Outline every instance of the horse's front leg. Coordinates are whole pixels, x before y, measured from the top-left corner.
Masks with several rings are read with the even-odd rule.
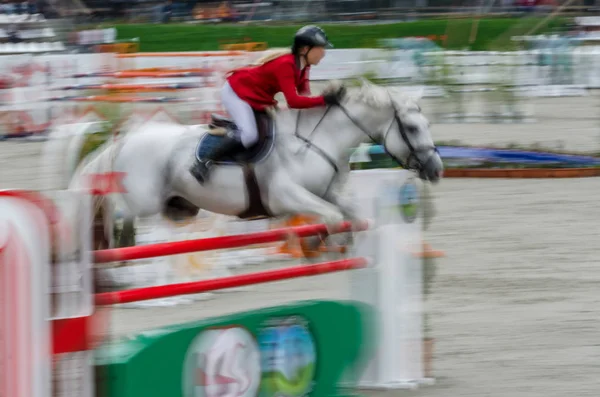
[[[355,201],[339,193],[334,193],[332,192],[326,196],[327,201],[338,207],[346,220],[352,222],[353,226],[351,231],[343,234],[333,240],[332,243],[338,247],[336,248],[344,247],[344,248],[352,244],[354,239],[353,232],[362,229],[363,223],[365,221],[364,217],[359,216],[358,206],[357,206]]]
[[[358,209],[354,202],[348,198],[338,193],[330,193],[326,198],[326,200],[337,207],[343,215],[345,220],[353,222],[359,221],[361,219],[358,214]]]
[[[284,182],[278,183],[272,191],[278,193],[270,195],[269,206],[272,212],[277,215],[282,214],[296,214],[305,215],[310,214],[315,215],[321,219],[327,226],[329,232],[335,232],[344,219],[344,215],[337,206],[317,196],[303,187],[288,180]]]

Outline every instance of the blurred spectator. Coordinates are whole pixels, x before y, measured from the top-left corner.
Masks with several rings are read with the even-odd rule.
[[[28,0],[24,0],[20,5],[20,12],[24,14],[36,14],[38,11],[36,6],[33,1]]]
[[[501,0],[501,6],[503,11],[509,11],[513,9],[515,2],[514,0]]]
[[[516,2],[517,8],[519,11],[524,12],[534,12],[535,10],[535,6],[536,0],[517,0]]]
[[[225,3],[227,7],[228,11],[228,14],[226,19],[223,20],[226,22],[238,22],[242,19],[241,18],[236,8],[232,7],[229,1],[226,1]],[[272,2],[272,6],[274,9],[276,2]]]
[[[16,9],[15,4],[8,0],[2,0],[2,2],[0,6],[0,13],[5,14],[12,14],[16,13]]]
[[[13,24],[10,24],[6,30],[7,38],[7,39],[9,43],[18,43],[22,41],[20,37],[19,32],[17,25]]]
[[[195,5],[192,11],[192,17],[197,20],[202,20],[206,19],[206,13],[204,9],[201,5],[200,3],[199,3]]]
[[[162,12],[161,22],[164,23],[168,23],[170,20],[172,16],[173,10],[173,4],[172,0],[167,0],[165,4],[163,5]]]
[[[195,20],[199,20],[217,22],[235,22],[239,21],[239,14],[229,1],[223,1],[217,5],[213,3],[202,3],[198,2],[192,10],[192,16]]]
[[[558,2],[555,0],[538,0],[536,6],[537,10],[543,12],[550,12],[554,10],[558,5]]]
[[[229,1],[223,1],[219,6],[217,10],[217,18],[225,22],[229,22],[233,21],[233,10],[229,3]]]
[[[0,4],[0,14],[34,14],[38,12],[37,8],[34,2],[29,0],[21,1],[6,0],[2,0]]]

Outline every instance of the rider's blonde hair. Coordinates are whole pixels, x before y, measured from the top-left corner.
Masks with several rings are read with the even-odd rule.
[[[226,72],[226,77],[230,75],[236,71],[243,68],[251,66],[260,66],[279,57],[284,55],[291,54],[291,50],[287,48],[276,48],[278,49],[273,49],[265,51],[265,52],[262,56],[251,63],[245,65]]]
[[[260,66],[283,55],[291,54],[291,50],[288,48],[278,48],[274,49],[268,50],[262,56],[250,64],[252,66]]]

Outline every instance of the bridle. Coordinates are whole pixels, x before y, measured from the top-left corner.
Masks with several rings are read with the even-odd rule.
[[[394,113],[391,121],[387,129],[383,134],[382,142],[380,143],[369,133],[369,129],[364,126],[361,122],[357,120],[350,114],[345,106],[341,104],[335,105],[340,108],[349,120],[374,143],[382,145],[385,152],[403,168],[408,170],[411,169],[422,173],[425,169],[428,163],[433,160],[433,155],[439,152],[436,145],[415,147],[407,135],[405,126],[399,116],[399,112],[390,94],[390,100]],[[323,150],[313,143],[310,138],[325,118],[333,106],[329,106],[324,113],[307,138],[300,136],[298,132],[300,115],[300,110],[298,113],[295,132],[294,135],[299,139],[305,142],[307,148],[313,149],[325,159],[333,168],[337,176],[339,169],[334,159]],[[409,154],[405,162],[393,155],[387,148],[387,138],[395,122],[397,124],[402,139],[409,149]],[[420,157],[424,153],[430,153],[424,160]],[[328,192],[333,181],[334,177],[328,187],[326,192]],[[417,111],[421,112],[420,106]]]
[[[394,112],[393,117],[387,129],[383,135],[382,142],[380,143],[383,147],[385,152],[400,165],[403,169],[412,169],[420,172],[424,170],[427,164],[433,159],[433,155],[439,151],[435,145],[427,146],[415,147],[408,137],[404,123],[400,119],[398,110],[394,102],[391,101],[392,107]],[[387,147],[387,138],[395,122],[397,124],[402,139],[409,149],[409,154],[405,162],[404,162],[391,153]],[[351,116],[346,108],[340,104],[339,107],[352,122],[356,126],[375,143],[379,143],[360,122]],[[420,155],[423,153],[429,153],[425,160],[423,161]],[[417,112],[421,112],[421,108],[418,108]]]

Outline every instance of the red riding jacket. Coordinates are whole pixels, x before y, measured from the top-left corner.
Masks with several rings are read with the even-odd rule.
[[[309,74],[310,66],[306,66],[303,70],[299,70],[294,54],[285,54],[262,65],[244,67],[231,71],[227,79],[234,92],[254,109],[260,111],[277,104],[274,97],[279,91],[283,93],[289,107],[298,109],[325,106],[325,102],[322,96],[313,97],[304,95],[310,95],[309,82]]]

